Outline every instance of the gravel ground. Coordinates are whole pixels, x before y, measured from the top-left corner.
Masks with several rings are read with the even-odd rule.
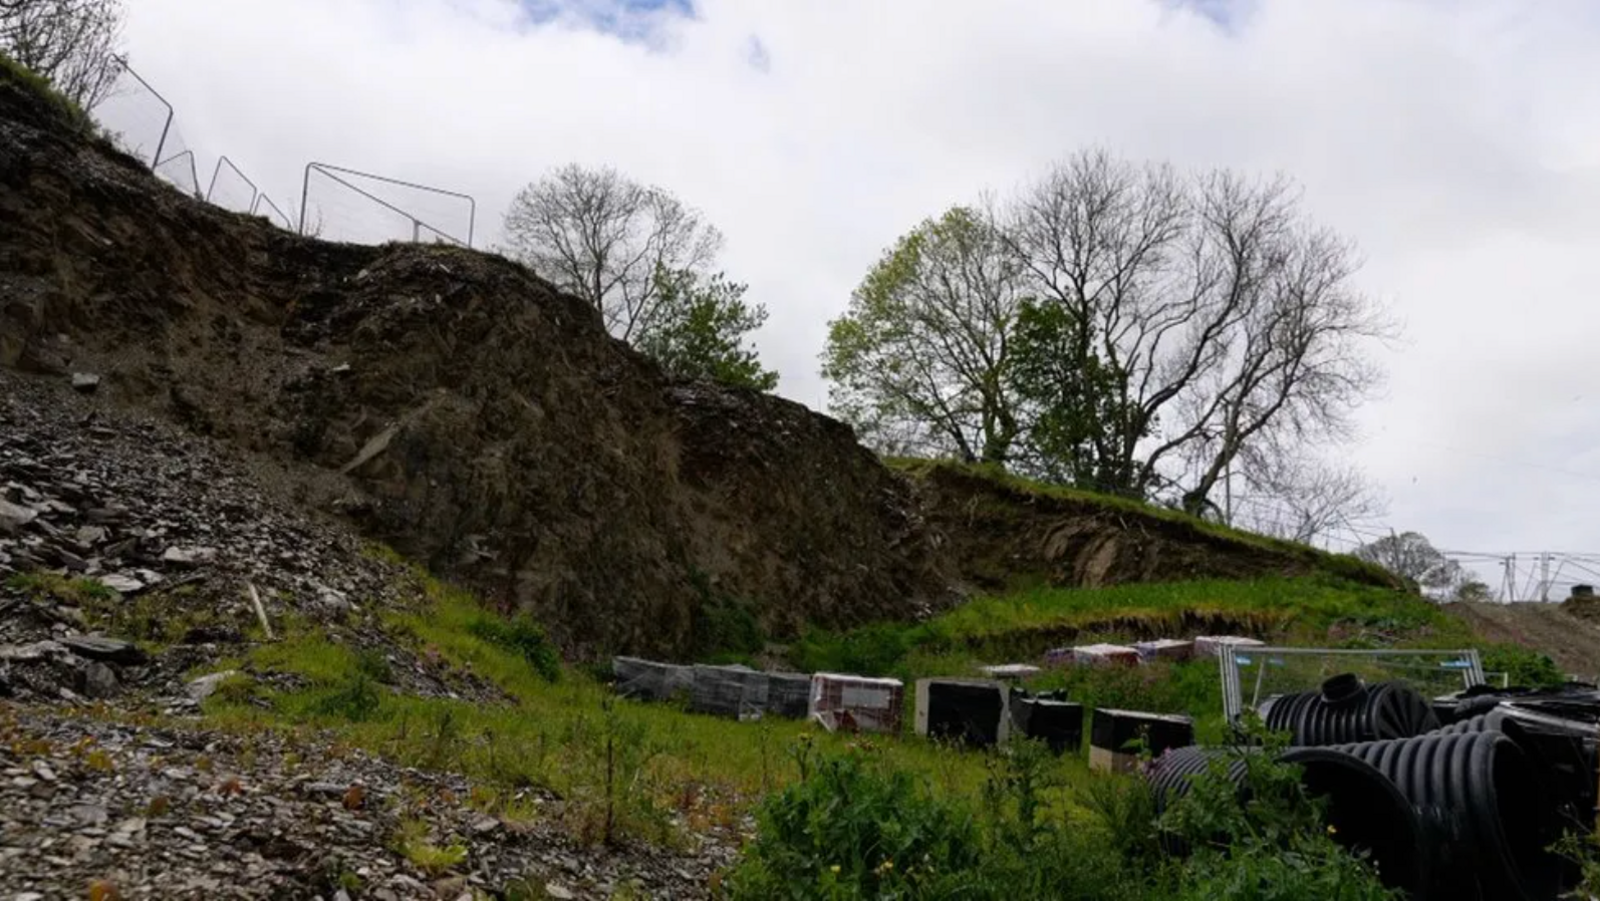
[[[0,899],[109,898],[702,898],[734,854],[731,840],[695,835],[683,852],[643,846],[580,847],[556,820],[557,800],[531,791],[492,806],[459,775],[402,768],[305,733],[222,733],[200,719],[192,668],[248,649],[258,624],[251,588],[270,622],[307,621],[350,645],[380,650],[391,660],[396,691],[474,699],[500,697],[497,689],[411,651],[378,626],[377,612],[422,603],[420,583],[403,567],[374,554],[350,527],[306,512],[263,465],[160,422],[113,409],[94,394],[89,380],[41,379],[0,370]],[[427,870],[427,848],[462,851]]]
[[[393,766],[364,753],[278,734],[227,735],[196,728],[133,726],[66,712],[9,704],[0,708],[0,879],[12,899],[84,897],[98,881],[123,898],[367,898],[382,899],[508,897],[507,886],[522,883],[529,897],[608,898],[628,887],[638,896],[667,899],[705,897],[714,872],[732,860],[732,848],[706,839],[690,854],[643,847],[579,848],[547,818],[506,819],[472,805],[472,788],[460,777]],[[397,849],[404,821],[411,821],[419,840],[443,849],[456,844],[465,854],[447,873],[429,873]],[[534,810],[550,800],[528,794],[519,808]]]

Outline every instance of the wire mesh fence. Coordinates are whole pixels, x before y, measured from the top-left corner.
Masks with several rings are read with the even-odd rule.
[[[1427,698],[1441,697],[1487,681],[1476,649],[1338,649],[1229,646],[1221,651],[1221,672],[1225,712],[1230,720],[1235,719],[1245,710],[1258,710],[1262,702],[1275,696],[1317,689],[1330,676],[1352,672],[1368,683],[1399,681],[1413,688]]]
[[[225,155],[219,157],[206,191],[205,198],[210,203],[236,212],[255,213],[256,202],[259,191],[255,183]]]
[[[435,187],[314,161],[306,166],[302,191],[300,230],[326,239],[362,243],[402,240],[472,246],[475,224],[475,200],[468,195]]]
[[[98,125],[120,149],[144,163],[154,174],[190,196],[237,213],[260,217],[286,230],[330,240],[370,244],[397,241],[447,243],[471,247],[475,238],[476,200],[469,195],[391,177],[320,163],[307,165],[299,209],[272,199],[244,167],[224,154],[204,163],[183,135],[175,106],[123,59],[117,59],[118,70],[111,91],[88,112]]]

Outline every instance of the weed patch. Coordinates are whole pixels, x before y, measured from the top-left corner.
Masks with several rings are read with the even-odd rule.
[[[729,898],[854,899],[878,898],[1067,899],[1329,899],[1333,901],[1380,901],[1399,897],[1383,887],[1370,867],[1335,844],[1327,834],[1320,807],[1305,796],[1295,769],[1275,763],[1270,753],[1236,752],[1249,761],[1246,794],[1221,771],[1197,777],[1188,794],[1159,817],[1149,788],[1135,777],[1102,775],[1072,785],[1060,761],[1029,741],[987,753],[987,774],[977,801],[937,794],[925,778],[899,768],[867,745],[823,754],[803,742],[791,752],[800,774],[798,781],[767,799],[758,813],[758,832],[728,880]],[[1163,831],[1189,838],[1194,852],[1182,859],[1162,855],[1158,838]]]
[[[41,570],[13,575],[7,578],[4,586],[39,601],[53,601],[81,607],[114,600],[117,596],[115,591],[96,579],[80,577],[68,577],[54,572]]]

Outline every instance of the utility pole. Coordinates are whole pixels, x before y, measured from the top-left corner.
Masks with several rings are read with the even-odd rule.
[[[1548,602],[1548,598],[1550,582],[1549,570],[1550,556],[1549,552],[1545,552],[1540,554],[1541,566],[1540,591],[1540,602]]]

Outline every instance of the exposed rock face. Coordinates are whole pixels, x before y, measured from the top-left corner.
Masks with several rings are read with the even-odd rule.
[[[975,474],[955,466],[928,465],[917,475],[918,504],[934,534],[944,537],[948,549],[947,566],[973,590],[1000,591],[1023,583],[1095,587],[1125,583],[1201,579],[1249,579],[1267,575],[1303,575],[1334,568],[1332,559],[1309,548],[1266,541],[1248,543],[1207,531],[1185,517],[1161,517],[1139,509],[1015,488],[1001,480]],[[1346,559],[1338,574],[1353,580],[1397,588],[1399,582],[1377,570]]]
[[[137,164],[68,132],[36,97],[0,80],[0,327],[6,334],[0,364],[55,375],[87,392],[69,373],[94,373],[94,395],[159,411],[190,430],[284,461],[311,505],[348,514],[373,536],[501,603],[536,613],[571,652],[687,653],[707,602],[746,608],[763,626],[780,633],[804,620],[842,626],[877,618],[906,617],[953,599],[914,511],[911,488],[857,444],[849,428],[783,399],[704,384],[674,384],[649,361],[607,336],[595,311],[510,262],[483,254],[413,246],[347,247],[305,240],[187,199],[150,178]],[[162,553],[166,563],[185,565],[197,548]]]
[[[441,575],[467,583],[493,602],[536,614],[570,654],[689,657],[732,619],[783,636],[805,621],[832,627],[918,616],[959,600],[959,589],[995,587],[1013,570],[1065,585],[1306,571],[1320,564],[1309,556],[1224,541],[1138,512],[1047,502],[989,485],[930,480],[921,486],[888,470],[842,424],[778,397],[706,384],[672,383],[654,364],[606,334],[596,311],[515,264],[487,254],[410,245],[357,247],[306,240],[187,198],[154,179],[135,161],[80,135],[47,100],[0,75],[0,367],[40,374],[89,401],[142,408],[243,455],[267,459],[302,511],[334,512]],[[205,568],[220,551],[201,529],[146,555],[169,569]],[[94,550],[118,514],[110,508],[72,521],[82,547]],[[0,501],[0,536],[19,533],[39,509],[10,496]],[[44,564],[82,570],[85,552],[55,541]],[[122,586],[143,581],[138,570],[106,570]]]

